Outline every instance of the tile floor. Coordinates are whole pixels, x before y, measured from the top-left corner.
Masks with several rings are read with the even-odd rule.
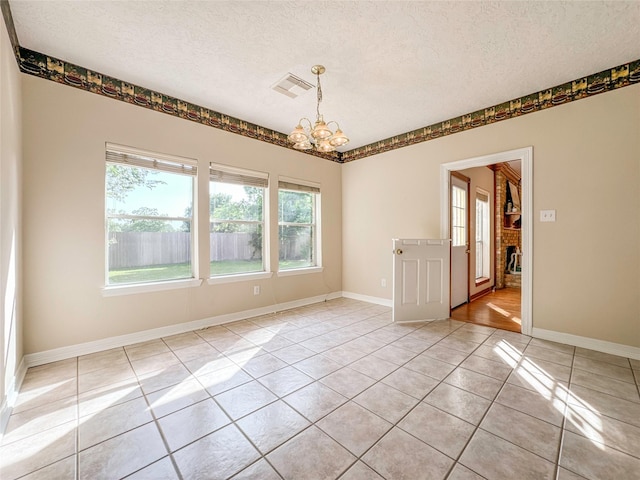
[[[389,309],[347,299],[333,301],[40,366],[29,370],[0,447],[0,478],[11,479],[271,479],[534,479],[640,479],[640,362],[452,320],[410,325],[391,324]]]

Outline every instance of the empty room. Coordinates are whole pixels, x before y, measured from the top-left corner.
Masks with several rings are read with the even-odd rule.
[[[640,475],[640,44],[640,1],[555,2],[459,1],[230,1],[0,0],[0,354],[0,476],[3,480],[200,479],[316,480],[637,479]]]

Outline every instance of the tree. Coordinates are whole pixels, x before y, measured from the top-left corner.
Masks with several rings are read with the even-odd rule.
[[[313,223],[313,194],[304,192],[300,192],[281,190],[279,193],[279,222],[297,224],[309,224]],[[303,227],[295,225],[279,225],[280,248],[279,255],[280,260],[299,259],[299,257],[306,258],[311,254],[311,237],[308,235],[313,235],[313,231],[309,231],[308,227]],[[303,243],[299,243],[301,239]]]
[[[138,187],[143,186],[152,189],[161,184],[165,184],[165,182],[148,178],[151,175],[157,173],[148,169],[111,164],[107,164],[107,173],[106,192],[107,198],[113,199],[120,202],[124,201],[127,195]]]
[[[239,231],[241,226],[233,223],[224,223],[223,220],[242,220],[244,217],[245,200],[232,202],[232,195],[221,193],[214,193],[210,198],[210,215],[214,218],[215,222],[212,226],[212,231],[220,233],[230,233]]]
[[[152,219],[148,218],[140,219],[128,219],[124,227],[123,231],[134,232],[171,232],[175,231],[171,224],[165,220],[161,219],[162,216],[156,208],[140,207],[131,213],[135,215],[159,217],[158,219]]]
[[[109,218],[109,232],[174,232],[175,230],[170,223],[163,219],[156,208],[142,207],[131,212],[133,215],[137,215],[153,217],[157,217],[157,219],[153,218],[127,219],[119,218]]]

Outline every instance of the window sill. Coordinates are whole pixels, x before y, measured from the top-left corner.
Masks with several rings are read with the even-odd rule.
[[[253,273],[241,274],[223,275],[214,277],[210,277],[206,282],[210,285],[221,284],[255,280],[268,279],[273,276],[273,272],[257,272]]]
[[[319,273],[323,272],[324,268],[322,267],[309,267],[307,268],[301,268],[286,270],[278,271],[277,274],[278,277],[291,276],[309,274],[315,273]]]
[[[491,279],[486,277],[482,277],[477,279],[476,278],[475,285],[478,286],[488,283],[490,280]]]
[[[191,279],[178,280],[144,284],[115,285],[102,287],[102,296],[105,297],[127,295],[152,292],[179,289],[195,287],[200,286],[204,282],[200,279],[191,278]]]

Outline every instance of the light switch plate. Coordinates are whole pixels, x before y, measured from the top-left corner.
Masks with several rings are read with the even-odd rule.
[[[555,222],[556,220],[556,210],[541,210],[540,213],[540,222]]]

